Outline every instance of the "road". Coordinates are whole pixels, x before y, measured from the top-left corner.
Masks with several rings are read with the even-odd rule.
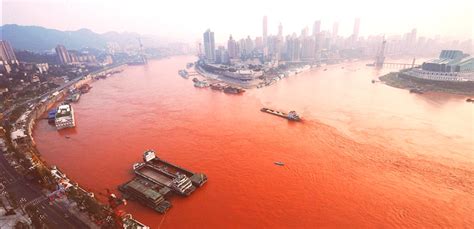
[[[4,183],[6,191],[14,193],[17,200],[21,202],[27,203],[40,209],[41,218],[45,221],[50,228],[90,228],[75,216],[68,213],[68,211],[57,204],[50,204],[48,200],[42,192],[40,188],[32,184],[31,184],[12,168],[8,162],[4,157],[4,155],[0,153],[0,173],[5,179]]]

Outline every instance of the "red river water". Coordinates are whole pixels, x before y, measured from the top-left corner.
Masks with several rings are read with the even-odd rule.
[[[152,61],[146,66],[129,66],[126,70],[107,79],[95,82],[92,89],[74,105],[77,128],[58,132],[44,120],[38,122],[33,135],[45,160],[59,167],[70,177],[91,191],[104,193],[106,188],[113,189],[133,177],[132,164],[141,161],[144,149],[155,149],[159,157],[194,171],[205,172],[209,178],[208,182],[189,197],[172,197],[173,207],[163,216],[131,200],[123,209],[153,228],[302,228],[329,227],[333,228],[400,227],[420,228],[447,227],[474,228],[474,105],[465,102],[465,97],[432,93],[414,94],[379,83],[372,84],[371,80],[390,70],[379,71],[365,66],[365,62],[355,62],[323,67],[282,80],[270,87],[248,90],[244,95],[230,95],[208,89],[193,88],[192,81],[180,77],[176,72],[195,59],[189,55]],[[261,107],[298,111],[305,121],[293,123],[281,118],[260,112]],[[282,161],[286,166],[275,166],[274,161]]]

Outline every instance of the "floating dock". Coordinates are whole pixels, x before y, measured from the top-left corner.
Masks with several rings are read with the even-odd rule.
[[[158,158],[153,150],[148,150],[144,152],[143,159],[144,162],[133,164],[133,170],[136,175],[131,181],[119,186],[119,190],[123,193],[126,199],[137,200],[141,203],[161,213],[165,212],[171,207],[171,203],[164,198],[173,193],[176,193],[183,196],[188,196],[196,190],[196,187],[201,187],[207,180],[207,176],[202,173],[195,173],[173,164]]]

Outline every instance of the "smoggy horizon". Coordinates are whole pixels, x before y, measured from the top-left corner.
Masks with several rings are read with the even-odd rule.
[[[103,33],[111,31],[122,32],[134,32],[147,35],[151,35],[191,42],[202,38],[202,33],[209,28],[214,32],[218,43],[226,41],[230,34],[237,38],[262,36],[262,20],[264,15],[268,17],[268,34],[276,35],[278,31],[278,25],[282,23],[284,35],[300,34],[303,29],[307,27],[311,35],[314,21],[321,20],[321,30],[332,32],[334,23],[339,23],[338,35],[347,37],[352,34],[355,18],[360,18],[360,36],[379,35],[402,35],[416,28],[418,36],[433,37],[437,36],[464,41],[472,38],[472,2],[464,0],[456,0],[449,4],[414,2],[405,0],[395,2],[389,1],[373,1],[369,0],[354,2],[336,1],[329,3],[317,3],[297,0],[287,4],[270,2],[254,2],[246,0],[235,2],[217,3],[207,0],[198,3],[194,2],[176,3],[169,2],[163,3],[157,3],[145,1],[111,1],[107,0],[96,2],[88,0],[84,1],[71,0],[67,2],[56,0],[35,1],[29,0],[4,0],[1,6],[2,16],[2,25],[9,24],[32,25],[61,30],[75,30],[86,28],[98,33]]]

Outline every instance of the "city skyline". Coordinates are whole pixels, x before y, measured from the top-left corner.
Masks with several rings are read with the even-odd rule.
[[[360,18],[360,27],[359,36],[401,34],[416,27],[420,36],[433,37],[437,35],[449,38],[463,40],[472,39],[472,29],[472,3],[464,0],[458,0],[448,5],[435,3],[431,3],[429,11],[423,3],[404,1],[393,4],[389,2],[375,4],[373,1],[366,1],[366,4],[345,2],[325,3],[316,3],[305,1],[297,1],[291,4],[243,1],[241,6],[234,6],[233,10],[219,10],[210,14],[202,14],[210,3],[201,3],[187,2],[182,6],[174,3],[156,4],[148,2],[131,3],[124,1],[111,2],[106,0],[98,3],[91,1],[70,1],[66,2],[54,0],[41,1],[41,4],[28,0],[5,0],[2,6],[2,24],[8,24],[35,25],[62,30],[76,30],[82,28],[88,28],[96,32],[103,33],[108,31],[127,32],[135,32],[154,35],[186,41],[194,41],[200,38],[204,29],[210,28],[215,31],[220,31],[216,35],[216,40],[226,40],[231,33],[234,37],[262,36],[262,17],[267,16],[268,35],[277,35],[279,23],[283,24],[284,34],[298,33],[305,27],[312,28],[315,21],[321,21],[321,30],[332,31],[334,23],[338,24],[338,34],[347,37],[353,34],[354,18]],[[49,12],[48,17],[44,17],[43,12]],[[399,17],[402,10],[404,17]],[[71,15],[64,19],[63,15]],[[60,16],[62,20],[54,20]],[[390,10],[386,11],[389,3]],[[439,15],[445,15],[441,19]]]

